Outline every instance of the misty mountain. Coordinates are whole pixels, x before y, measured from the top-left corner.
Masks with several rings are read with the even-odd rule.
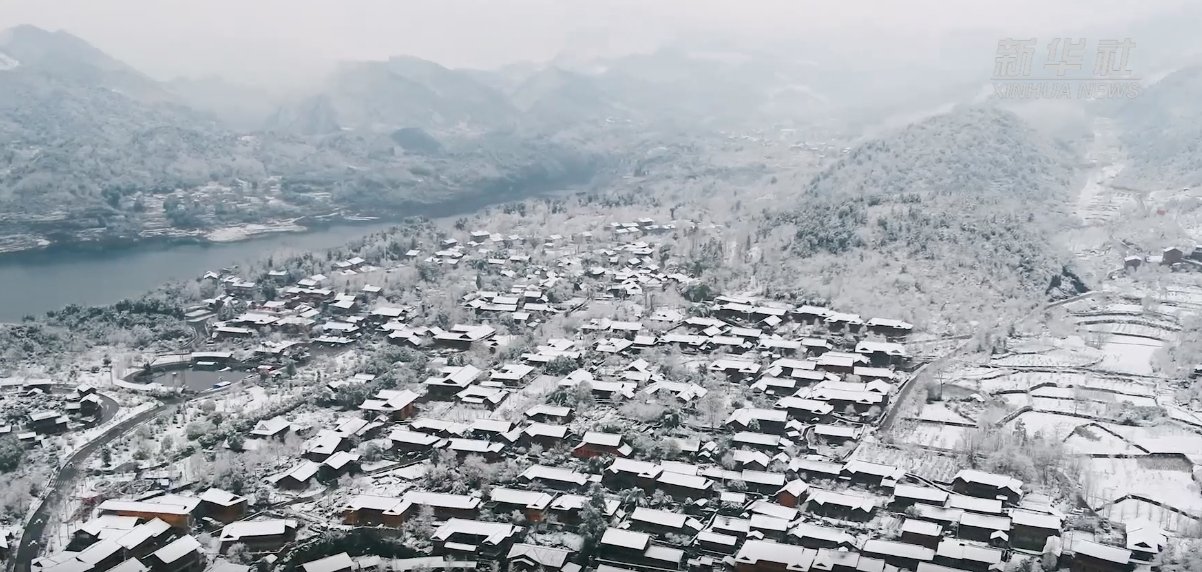
[[[113,91],[143,102],[170,101],[170,95],[156,82],[123,63],[112,58],[81,39],[63,31],[51,32],[33,26],[23,25],[0,31],[0,51],[7,63],[7,72],[31,81],[35,78],[48,82],[74,84]]]
[[[279,110],[278,97],[254,87],[227,81],[219,77],[210,76],[202,78],[178,78],[166,83],[164,87],[176,101],[194,110],[211,116],[227,128],[238,131],[251,131],[263,128],[266,120]]]
[[[329,96],[323,95],[318,95],[305,98],[295,103],[278,107],[264,123],[267,129],[302,135],[319,135],[335,133],[341,129],[337,111],[333,102]]]
[[[97,50],[82,40],[64,32],[49,32],[30,26],[21,26],[0,32],[0,52],[8,64],[0,73],[0,139],[28,143],[54,142],[78,136],[119,137],[125,130],[154,125],[192,123],[203,126],[199,116],[175,104],[171,95],[153,80]]]
[[[553,66],[549,66],[532,73],[512,90],[510,97],[515,107],[522,111],[525,121],[540,125],[550,126],[577,121],[600,121],[616,116],[630,116],[622,107],[620,101],[593,77]]]
[[[472,137],[491,131],[513,131],[531,136],[565,130],[606,129],[618,124],[692,129],[738,129],[820,121],[853,113],[855,118],[867,125],[894,114],[912,112],[965,99],[980,83],[948,90],[944,82],[931,82],[911,68],[875,70],[854,59],[833,57],[823,66],[800,57],[791,49],[777,52],[734,50],[723,46],[665,47],[649,53],[594,60],[512,65],[494,70],[453,69],[415,58],[399,57],[383,61],[343,62],[321,85],[296,101],[281,107],[267,122],[268,128],[303,134],[321,134],[344,128],[388,133],[404,127],[421,128],[437,136]],[[883,104],[880,93],[897,93],[900,103]],[[928,77],[940,77],[940,70],[928,70]]]
[[[0,203],[7,210],[59,209],[72,202],[62,200],[64,192],[77,197],[95,196],[106,187],[152,187],[166,181],[199,183],[208,180],[216,172],[233,174],[261,172],[261,167],[242,164],[222,142],[231,139],[213,120],[180,104],[163,86],[69,34],[23,26],[0,33],[0,53],[18,64],[0,72]]]
[[[380,62],[346,62],[340,65],[317,93],[280,111],[268,126],[308,133],[320,133],[315,128],[320,126],[359,129],[380,132],[390,132],[407,126],[439,131],[480,131],[511,126],[516,112],[503,93],[478,81],[469,73],[449,69],[434,63],[414,58],[402,57]]]
[[[423,155],[437,155],[443,151],[443,146],[438,140],[425,131],[419,128],[403,128],[393,132],[390,137],[393,141],[408,153]]]
[[[763,53],[723,52],[664,48],[651,53],[574,64],[514,65],[491,71],[451,69],[415,58],[394,58],[387,61],[342,63],[320,89],[303,101],[284,107],[269,125],[301,133],[312,124],[324,124],[331,110],[339,127],[388,132],[403,127],[417,127],[439,134],[477,134],[491,130],[517,129],[533,133],[617,123],[666,124],[691,127],[736,127],[823,116],[838,104],[818,87],[812,66]],[[322,121],[310,120],[311,113],[318,114]]]
[[[1197,103],[1202,100],[1202,67],[1190,67],[1173,72],[1154,84],[1122,106],[1115,115],[1124,130],[1122,138],[1130,162],[1118,177],[1118,184],[1145,190],[1202,185],[1202,108]]]
[[[376,215],[445,203],[490,202],[589,181],[612,148],[576,146],[564,140],[528,138],[507,129],[518,113],[501,93],[463,73],[418,60],[398,58],[385,62],[348,64],[339,70],[333,89],[268,113],[270,96],[215,80],[155,81],[68,34],[21,26],[0,35],[0,236],[128,237],[148,226],[198,228],[348,210]],[[267,201],[260,193],[268,181],[279,195]],[[222,189],[242,189],[221,200],[212,196]],[[449,143],[430,133],[455,134]],[[265,123],[274,127],[265,131],[251,128]]]

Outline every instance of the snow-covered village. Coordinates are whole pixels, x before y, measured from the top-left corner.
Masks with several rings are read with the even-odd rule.
[[[680,251],[705,250],[707,231],[688,221],[575,218],[573,232],[542,236],[473,228],[469,219],[441,227],[417,221],[323,256],[308,255],[255,268],[209,269],[190,286],[205,298],[183,312],[188,329],[169,351],[120,353],[62,378],[29,374],[4,379],[5,411],[29,411],[4,429],[14,462],[48,464],[32,505],[9,504],[7,552],[37,551],[29,569],[48,572],[161,571],[276,569],[333,572],[360,570],[845,571],[983,572],[1068,567],[1077,572],[1132,572],[1158,564],[1173,538],[1193,538],[1202,510],[1192,457],[1202,452],[1202,422],[1195,397],[1152,371],[1158,350],[1202,307],[1202,289],[1190,283],[1181,258],[1121,262],[1105,287],[1038,308],[1043,332],[1016,327],[996,338],[924,330],[898,316],[750,292],[719,292],[694,276]],[[1157,291],[1134,278],[1159,271]]]
[[[1202,41],[1202,2],[787,0],[488,0],[0,0],[0,572],[1202,572]]]

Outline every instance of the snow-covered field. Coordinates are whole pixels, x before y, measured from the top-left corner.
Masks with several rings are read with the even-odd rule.
[[[1151,363],[1156,352],[1165,344],[1160,341],[1121,335],[1113,335],[1108,338],[1102,346],[1100,351],[1105,355],[1098,367],[1103,370],[1136,375],[1150,376],[1155,374]]]
[[[1121,437],[1111,432],[1111,425],[1098,423],[1093,423],[1079,426],[1063,441],[1068,453],[1079,455],[1142,455],[1146,453]]]
[[[1059,348],[1044,353],[1012,354],[993,360],[992,365],[999,367],[1053,368],[1064,367],[1086,367],[1102,359],[1102,355],[1087,348]]]
[[[1091,506],[1096,509],[1129,495],[1140,496],[1192,514],[1202,515],[1202,492],[1193,478],[1191,461],[1181,458],[1107,458],[1089,458],[1084,463],[1083,488]]]
[[[1011,430],[1016,429],[1020,423],[1030,436],[1038,432],[1047,437],[1051,437],[1057,440],[1063,440],[1079,426],[1090,422],[1085,419],[1061,414],[1035,411],[1029,411],[1021,414],[1007,423],[1005,427]]]
[[[1109,427],[1116,433],[1138,446],[1147,450],[1152,453],[1177,453],[1197,457],[1202,457],[1202,435],[1174,423],[1163,423],[1148,427],[1140,427],[1116,425]]]
[[[1138,499],[1127,499],[1108,506],[1102,512],[1113,522],[1129,522],[1139,519],[1150,521],[1168,532],[1186,535],[1195,533],[1199,524],[1199,520],[1157,504]]]
[[[896,443],[918,445],[925,447],[949,451],[957,450],[962,442],[964,434],[974,429],[958,426],[920,422],[901,431],[894,432],[893,437]]]
[[[968,416],[957,411],[947,403],[941,402],[924,403],[917,419],[924,421],[935,423],[943,423],[976,425],[976,421]]]

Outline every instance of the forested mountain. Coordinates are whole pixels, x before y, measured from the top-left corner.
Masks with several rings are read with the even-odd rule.
[[[11,64],[0,73],[0,207],[5,211],[54,209],[64,204],[63,195],[87,199],[107,188],[150,187],[169,180],[183,184],[204,182],[218,172],[236,174],[263,170],[259,165],[241,163],[226,144],[228,136],[211,120],[176,103],[170,94],[157,83],[109,57],[69,34],[23,26],[0,33],[0,51]]]
[[[849,307],[890,309],[898,296],[929,298],[930,304],[910,303],[909,308],[939,308],[935,315],[984,320],[1004,304],[1032,304],[1050,294],[1065,294],[1078,287],[1071,276],[1062,274],[1065,257],[1052,249],[1051,235],[1060,223],[1061,208],[1072,182],[1072,155],[1043,138],[1010,113],[990,108],[964,108],[905,128],[889,136],[859,145],[797,192],[782,191],[781,207],[764,211],[756,232],[765,245],[759,263],[774,287],[837,301]],[[935,316],[912,316],[920,321]]]
[[[720,49],[663,49],[650,53],[588,62],[517,65],[491,71],[459,70],[413,58],[343,63],[322,83],[276,107],[271,96],[213,80],[156,82],[69,34],[22,26],[0,34],[0,251],[36,240],[125,239],[155,227],[157,234],[196,233],[226,225],[336,213],[386,215],[445,204],[467,206],[517,198],[534,192],[639,174],[649,150],[714,137],[788,137],[819,154],[836,151],[819,143],[833,131],[814,128],[815,123],[828,124],[847,96],[872,83],[872,75],[841,70],[838,57],[821,68],[787,51],[743,52]],[[859,147],[808,186],[784,198],[797,204],[790,212],[763,218],[769,227],[797,224],[789,248],[802,256],[840,256],[855,249],[915,250],[909,256],[925,256],[948,240],[922,229],[927,223],[959,232],[999,232],[1065,178],[1055,150],[1036,140],[1013,117],[994,111],[968,110],[914,126],[884,140]],[[965,196],[999,197],[997,205],[1030,196],[1017,210],[959,208]],[[1000,267],[1017,255],[1026,238],[1017,236],[988,260]],[[1023,260],[1021,282],[1043,275],[1044,261]],[[720,165],[722,157],[700,157],[699,165]],[[833,220],[835,225],[800,223],[814,217]],[[728,181],[714,179],[703,185],[715,189]],[[763,163],[756,172],[788,167]],[[695,176],[721,178],[721,169]]]
[[[559,144],[554,137],[521,135],[512,128],[519,113],[502,93],[466,74],[411,58],[345,64],[336,72],[332,88],[255,120],[253,109],[267,110],[265,95],[212,81],[157,82],[69,34],[24,26],[0,33],[0,249],[23,248],[38,241],[125,240],[138,237],[146,228],[191,231],[225,225],[336,212],[378,214],[447,202],[488,202],[588,181],[617,147]],[[239,106],[230,102],[244,96],[253,101]]]
[[[857,69],[858,61],[832,56],[822,67],[789,50],[747,51],[703,47],[665,47],[648,53],[580,62],[554,61],[540,65],[513,65],[494,70],[451,69],[414,58],[394,58],[384,61],[345,63],[307,97],[283,107],[270,124],[274,128],[298,131],[332,118],[339,128],[388,132],[403,127],[419,127],[433,132],[469,133],[512,128],[528,134],[623,124],[719,129],[742,129],[826,119],[852,108],[864,120],[869,101],[884,108],[898,104],[878,97],[882,90],[897,90],[910,87],[887,72]],[[903,99],[921,103],[931,89],[906,89]],[[322,121],[309,120],[315,113]],[[943,94],[934,99],[944,104]]]
[[[1142,190],[1202,185],[1202,108],[1198,103],[1202,98],[1202,67],[1189,67],[1172,73],[1152,85],[1119,109],[1117,117],[1124,130],[1123,143],[1130,161],[1119,175],[1118,184]]]

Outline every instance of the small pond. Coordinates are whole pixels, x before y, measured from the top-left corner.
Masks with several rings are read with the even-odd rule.
[[[177,369],[158,372],[152,375],[149,381],[151,383],[158,383],[168,388],[180,388],[194,392],[201,392],[213,389],[216,384],[223,382],[233,383],[241,380],[252,373],[246,371],[232,370],[216,371],[218,370],[189,368],[187,369]]]

